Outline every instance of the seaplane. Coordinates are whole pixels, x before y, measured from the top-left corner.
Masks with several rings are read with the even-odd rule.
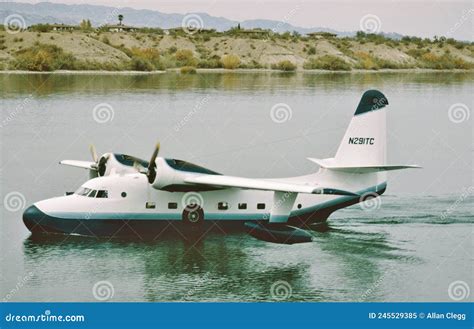
[[[359,103],[334,157],[321,159],[307,158],[318,166],[314,173],[302,176],[270,179],[260,179],[228,176],[192,163],[176,159],[159,157],[159,142],[156,146],[149,161],[125,154],[109,153],[98,156],[94,147],[91,147],[92,161],[62,160],[59,164],[82,168],[89,171],[90,178],[74,192],[66,192],[66,195],[37,202],[27,208],[23,214],[23,221],[32,234],[69,234],[99,237],[151,237],[155,239],[166,232],[173,231],[185,236],[189,232],[207,232],[211,230],[243,230],[258,239],[270,242],[291,244],[312,241],[311,228],[325,222],[334,211],[383,195],[387,187],[387,171],[421,167],[414,165],[387,165],[386,120],[387,98],[378,90],[368,90],[363,95]]]

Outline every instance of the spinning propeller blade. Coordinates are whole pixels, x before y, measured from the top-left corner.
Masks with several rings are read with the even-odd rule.
[[[160,143],[158,142],[155,147],[155,149],[150,160],[148,168],[147,173],[148,180],[151,185],[154,181],[156,177],[156,159],[158,155],[160,147]]]
[[[97,163],[98,162],[98,158],[95,147],[92,143],[89,147],[90,152],[92,156],[93,161]]]

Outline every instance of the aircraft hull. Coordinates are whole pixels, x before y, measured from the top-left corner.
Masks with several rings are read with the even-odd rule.
[[[26,209],[23,215],[24,224],[33,234],[44,233],[71,234],[96,237],[135,237],[139,239],[156,239],[165,234],[170,234],[186,235],[195,233],[218,232],[222,233],[249,230],[245,226],[246,222],[265,223],[269,222],[260,218],[221,218],[206,219],[198,225],[192,225],[181,220],[161,218],[157,219],[150,218],[140,219],[136,214],[130,217],[124,216],[117,218],[116,214],[98,219],[89,219],[82,213],[78,213],[76,218],[63,218],[50,215],[39,209],[35,204]],[[286,224],[310,230],[312,225],[325,222],[331,213],[337,210],[361,202],[358,197],[341,197],[333,202],[305,209],[290,217]],[[384,194],[386,187],[386,183],[374,189],[370,189],[374,196]]]

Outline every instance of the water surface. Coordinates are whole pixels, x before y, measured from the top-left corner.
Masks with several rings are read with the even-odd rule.
[[[113,301],[278,301],[275,289],[280,287],[289,301],[449,301],[448,287],[452,281],[462,280],[472,288],[472,193],[467,192],[472,183],[472,118],[456,123],[449,119],[449,107],[460,102],[472,109],[473,75],[468,73],[424,73],[312,74],[246,73],[181,75],[171,74],[124,76],[104,75],[0,75],[1,105],[1,262],[1,298],[13,301],[96,301],[91,289],[99,281],[109,281],[114,287]],[[4,199],[9,192],[20,192],[26,205],[76,189],[87,177],[86,171],[59,166],[57,162],[63,159],[89,159],[88,144],[95,144],[99,152],[116,151],[149,158],[157,139],[162,143],[161,155],[189,160],[226,174],[254,177],[273,177],[306,174],[318,169],[306,157],[332,157],[363,92],[371,88],[380,89],[388,97],[388,150],[390,163],[418,163],[425,169],[390,173],[387,193],[372,211],[363,210],[357,205],[332,214],[326,226],[315,232],[313,243],[288,246],[258,241],[244,234],[212,235],[200,240],[169,238],[148,242],[137,240],[103,240],[68,236],[32,237],[21,222],[21,211],[6,210]],[[291,118],[280,124],[271,119],[271,108],[280,102],[291,108]],[[110,118],[101,123],[93,113],[96,106],[104,103],[112,109]]]

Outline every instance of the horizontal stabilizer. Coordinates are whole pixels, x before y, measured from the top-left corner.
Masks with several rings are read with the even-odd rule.
[[[353,173],[370,173],[388,171],[405,169],[422,168],[417,165],[373,165],[353,166],[337,165],[333,158],[325,159],[320,159],[308,158],[309,160],[318,164],[323,168],[332,170]]]

